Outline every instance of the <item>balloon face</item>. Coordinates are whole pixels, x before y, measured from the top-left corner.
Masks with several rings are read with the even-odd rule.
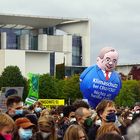
[[[99,58],[97,63],[99,67],[103,70],[107,71],[111,71],[114,70],[117,64],[118,58],[118,54],[115,50],[114,52],[110,51],[111,52],[106,53],[103,58],[104,59]]]

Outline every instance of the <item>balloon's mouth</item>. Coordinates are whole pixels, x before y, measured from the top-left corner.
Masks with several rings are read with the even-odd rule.
[[[113,67],[106,65],[106,68],[109,70],[111,70]]]

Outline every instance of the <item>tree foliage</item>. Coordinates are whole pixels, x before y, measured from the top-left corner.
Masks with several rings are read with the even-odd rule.
[[[79,75],[74,75],[68,78],[64,79],[58,79],[48,74],[42,74],[44,75],[40,75],[39,82],[39,98],[46,99],[65,99],[66,103],[70,98],[71,103],[77,99],[82,98],[82,93],[80,92],[79,85]],[[131,106],[135,104],[133,103],[140,101],[140,81],[132,80],[122,81],[122,88],[119,94],[116,98],[115,101],[118,106],[122,106],[126,107],[127,106]],[[16,66],[9,66],[5,68],[0,77],[0,88],[3,87],[24,87],[24,91],[23,98],[25,99],[27,96],[28,92],[28,88],[29,84],[27,80],[22,76],[20,69]]]
[[[67,101],[69,98],[72,102],[73,101],[78,98],[82,98],[82,95],[79,88],[79,75],[74,75],[71,77],[66,79],[60,80],[53,77],[48,74],[45,74],[40,76],[39,85],[39,97],[43,99],[65,99]]]
[[[7,66],[2,73],[1,77],[0,78],[0,88],[3,87],[24,87],[23,98],[24,99],[26,98],[28,90],[27,87],[28,87],[26,79],[22,76],[20,69],[16,66]]]
[[[122,88],[119,94],[116,98],[115,101],[117,105],[127,107],[125,106],[129,106],[129,107],[134,105],[134,103],[140,100],[140,82],[135,80],[126,80],[128,81],[123,81],[122,86]]]
[[[79,75],[73,75],[73,76],[67,79],[65,79],[64,92],[65,98],[66,100],[70,99],[71,101],[72,102],[77,99],[82,98],[82,93],[80,92],[79,85]]]
[[[57,92],[56,83],[54,78],[48,74],[42,74],[44,75],[40,75],[39,82],[39,98],[43,99],[47,99],[45,98],[49,99],[53,99],[57,98]]]

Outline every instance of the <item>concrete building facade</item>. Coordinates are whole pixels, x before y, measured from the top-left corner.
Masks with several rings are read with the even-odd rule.
[[[4,68],[10,65],[15,65],[19,67],[23,75],[27,76],[28,72],[41,74],[45,73],[49,73],[54,75],[55,71],[55,68],[57,64],[65,63],[66,67],[79,69],[90,66],[91,61],[90,60],[90,21],[87,19],[74,19],[64,18],[42,17],[34,16],[12,15],[2,15],[1,13],[0,18],[0,74],[4,69]]]

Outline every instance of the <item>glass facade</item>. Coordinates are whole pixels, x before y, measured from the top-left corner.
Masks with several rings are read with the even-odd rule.
[[[50,53],[50,75],[54,76],[55,66],[55,53]]]
[[[25,34],[29,34],[29,49],[33,50],[37,50],[38,48],[38,30],[32,30],[22,29],[6,28],[0,28],[0,32],[6,32],[7,38],[7,49],[20,49],[20,36]]]
[[[30,45],[29,46],[30,50],[38,50],[38,36],[31,35],[29,38],[30,42],[29,43]]]
[[[82,64],[82,41],[81,36],[77,36],[75,34],[72,38],[72,65],[79,66],[83,65]]]
[[[0,32],[6,32],[7,36],[7,49],[20,49],[20,36],[25,34],[29,34],[29,49],[32,50],[37,50],[38,48],[38,36],[40,29],[34,29],[30,30],[26,29],[22,29],[8,28],[0,28]],[[50,27],[42,29],[42,32],[43,34],[54,35],[55,29],[55,27]]]
[[[44,28],[43,31],[44,34],[50,35],[54,35],[54,29],[55,31],[54,27],[47,27],[49,28]]]
[[[65,76],[70,76],[74,74],[80,74],[88,67],[67,67],[66,65],[65,70]]]
[[[20,37],[21,31],[18,29],[12,29],[4,28],[0,28],[0,32],[6,32],[7,36],[7,49],[19,49],[20,43]]]

